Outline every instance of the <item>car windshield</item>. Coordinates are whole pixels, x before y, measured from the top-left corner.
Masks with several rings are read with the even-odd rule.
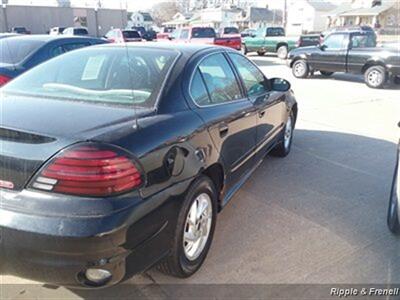
[[[123,37],[126,38],[139,38],[141,37],[139,33],[136,31],[123,31]]]
[[[231,27],[226,27],[228,28],[224,28],[224,34],[238,34],[239,32],[237,28]]]
[[[88,102],[99,104],[148,107],[153,107],[163,83],[178,53],[174,51],[141,47],[94,47],[71,52],[51,60],[29,71],[12,81],[1,90],[5,93],[18,94],[49,99]]]
[[[192,30],[192,34],[193,38],[215,38],[215,32],[213,28],[193,28]]]
[[[17,64],[22,61],[32,53],[46,43],[40,40],[25,39],[18,37],[14,38],[0,39],[0,62],[7,64]]]

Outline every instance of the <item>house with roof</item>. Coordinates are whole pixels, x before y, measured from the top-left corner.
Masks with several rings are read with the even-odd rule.
[[[234,8],[220,7],[214,7],[202,9],[198,14],[191,18],[190,25],[207,26],[215,28],[216,30],[223,27],[237,26],[237,22],[236,22],[242,11],[241,9],[233,7]]]
[[[175,28],[177,29],[183,27],[188,26],[193,19],[193,18],[195,14],[190,12],[186,13],[177,12],[172,18],[173,19],[169,21],[162,24],[165,27]]]
[[[337,6],[331,3],[326,1],[316,0],[293,0],[289,2],[287,10],[287,23],[286,30],[288,35],[299,35],[303,33],[318,32],[322,31],[326,29],[328,25],[327,20],[327,15],[333,10],[337,8]]]
[[[270,26],[268,25],[282,26],[283,22],[283,12],[280,10],[271,10],[267,8],[259,7],[249,7],[247,11],[243,11],[242,15],[236,20],[237,25],[240,29],[251,28],[257,29],[263,27]]]
[[[400,2],[397,0],[384,0],[380,1],[374,0],[354,0],[350,3],[348,3],[339,10],[333,11],[329,14],[329,20],[330,26],[345,26],[368,25],[382,32],[390,34],[400,34]]]
[[[150,13],[141,11],[130,12],[128,23],[128,27],[143,27],[147,30],[151,29],[155,24],[153,19]]]

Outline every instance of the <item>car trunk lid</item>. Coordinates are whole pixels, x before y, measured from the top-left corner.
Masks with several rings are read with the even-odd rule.
[[[26,97],[3,93],[1,97],[1,103],[2,109],[0,121],[0,188],[15,190],[22,190],[29,180],[47,160],[61,150],[72,144],[83,141],[93,141],[110,142],[119,135],[125,135],[136,129],[135,120],[137,115],[145,113],[143,110],[105,105],[100,105],[71,101],[58,101],[40,98]]]

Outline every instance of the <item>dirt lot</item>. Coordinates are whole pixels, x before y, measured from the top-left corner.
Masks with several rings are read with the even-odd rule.
[[[290,70],[278,59],[271,57],[261,58],[254,56],[254,60],[265,72],[268,77],[283,77],[290,80],[299,103],[299,118],[291,155],[284,159],[268,157],[219,216],[214,242],[205,264],[195,276],[185,280],[169,278],[153,270],[131,279],[129,283],[158,285],[164,283],[214,283],[269,283],[362,283],[400,283],[400,241],[389,233],[386,226],[386,214],[390,188],[394,168],[396,144],[400,136],[396,123],[400,120],[400,89],[373,90],[367,87],[359,76],[336,74],[329,78],[317,75],[312,79],[298,80],[292,76]],[[119,287],[97,292],[73,292],[63,288],[51,289],[38,284],[27,285],[25,280],[8,276],[2,276],[2,298],[28,299],[35,298],[85,298],[106,296],[111,297],[125,296],[126,290]],[[149,297],[155,297],[151,292],[142,292]]]

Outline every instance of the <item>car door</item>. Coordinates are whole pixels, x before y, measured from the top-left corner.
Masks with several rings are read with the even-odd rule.
[[[240,181],[254,166],[255,161],[253,156],[256,142],[256,112],[253,105],[244,95],[238,79],[224,54],[219,52],[207,56],[201,60],[196,69],[192,78],[190,92],[192,98],[196,104],[195,110],[204,121],[208,129],[214,145],[219,152],[223,160],[226,170],[226,188],[228,189]]]
[[[262,72],[250,60],[238,53],[230,52],[229,56],[241,79],[247,95],[249,99],[253,104],[257,110],[257,131],[256,144],[257,158],[261,160],[274,144],[275,139],[282,130],[286,114],[285,93],[273,91],[271,89],[268,81]]]
[[[346,60],[348,45],[348,34],[342,34],[338,33],[329,35],[321,46],[316,49],[310,56],[309,62],[312,67],[317,70],[327,71],[332,72],[346,72]]]
[[[261,28],[257,30],[254,35],[250,36],[245,39],[245,43],[248,50],[249,51],[257,51],[261,50],[264,46],[265,40],[266,30],[265,28]]]

